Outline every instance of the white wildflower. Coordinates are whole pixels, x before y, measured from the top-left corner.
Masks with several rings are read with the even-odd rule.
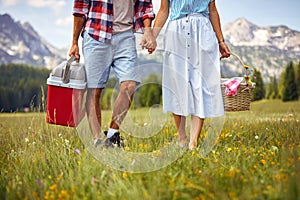
[[[65,144],[68,145],[69,145],[69,140],[65,139]]]

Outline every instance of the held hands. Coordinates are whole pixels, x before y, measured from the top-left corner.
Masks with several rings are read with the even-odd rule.
[[[151,28],[147,28],[149,27],[145,28],[145,30],[141,41],[140,44],[142,47],[142,49],[146,48],[147,49],[149,54],[152,54],[155,50],[157,45],[156,40],[152,32]]]

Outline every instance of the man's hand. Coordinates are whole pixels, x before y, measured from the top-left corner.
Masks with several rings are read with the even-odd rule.
[[[85,18],[81,16],[82,17],[74,16],[74,20],[73,31],[72,45],[69,51],[69,56],[75,55],[77,61],[79,62],[80,57],[79,50],[78,41],[80,34],[82,30],[82,28],[85,22]]]
[[[69,51],[69,56],[72,57],[70,56],[75,55],[77,61],[79,61],[80,60],[79,47],[77,43],[76,43],[72,44],[72,45]]]
[[[142,47],[142,49],[146,48],[148,50],[149,54],[152,54],[155,50],[157,45],[156,40],[154,36],[150,27],[146,27],[141,41],[140,44]]]

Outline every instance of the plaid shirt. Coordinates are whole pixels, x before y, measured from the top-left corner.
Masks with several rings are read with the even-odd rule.
[[[100,41],[104,42],[107,40],[111,40],[112,36],[113,16],[113,0],[74,0],[73,15],[75,16],[86,17],[86,22],[83,30],[87,31],[94,39]],[[153,20],[155,16],[153,10],[152,0],[134,0],[134,7],[135,11],[134,20],[134,30],[137,31],[144,28],[143,20],[149,18]]]

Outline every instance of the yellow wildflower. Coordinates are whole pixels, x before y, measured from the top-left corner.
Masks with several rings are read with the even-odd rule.
[[[129,151],[130,148],[127,146],[125,146],[124,150],[127,151]]]
[[[57,189],[57,184],[54,184],[50,186],[50,190],[54,191],[54,193]]]
[[[58,196],[58,199],[60,200],[69,199],[69,195],[67,191],[65,190],[61,190],[61,191]]]

